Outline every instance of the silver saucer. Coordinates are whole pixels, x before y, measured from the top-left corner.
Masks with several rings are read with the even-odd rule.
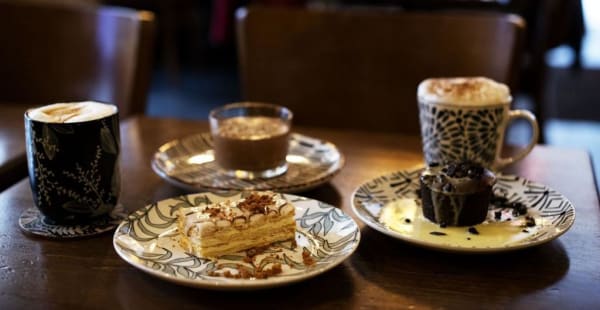
[[[340,171],[344,164],[344,158],[335,145],[329,142],[296,133],[290,134],[290,145],[287,157],[288,169],[285,174],[273,178],[246,180],[233,177],[226,174],[215,164],[212,146],[213,142],[210,133],[206,132],[168,142],[159,148],[152,161],[152,168],[160,177],[177,186],[191,191],[206,190],[211,191],[234,190],[270,190],[291,193],[303,191],[313,188],[327,182]]]

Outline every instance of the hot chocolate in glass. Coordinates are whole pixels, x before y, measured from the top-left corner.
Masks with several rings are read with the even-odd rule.
[[[214,147],[215,161],[226,174],[240,178],[249,179],[274,177],[287,172],[287,164],[286,160],[289,144],[289,137],[292,117],[292,113],[286,107],[263,103],[246,102],[226,105],[210,112],[210,124]]]

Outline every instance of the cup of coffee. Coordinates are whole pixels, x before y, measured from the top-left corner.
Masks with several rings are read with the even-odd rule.
[[[83,223],[108,213],[113,210],[117,202],[120,190],[119,158],[120,146],[118,108],[113,105],[88,101],[73,103],[58,103],[28,110],[24,116],[25,122],[26,144],[29,178],[35,204],[46,219],[59,223]]]
[[[512,100],[509,88],[505,85],[483,77],[461,77],[457,78],[435,78],[424,80],[419,84],[417,94],[424,156],[427,164],[437,163],[442,164],[457,162],[472,162],[493,170],[497,170],[526,156],[533,148],[538,140],[539,132],[538,125],[534,115],[527,110],[510,110],[510,104]],[[514,156],[508,157],[501,157],[502,148],[504,143],[505,131],[509,123],[516,118],[522,118],[528,121],[533,129],[530,143]]]
[[[229,104],[212,110],[209,116],[210,128],[213,144],[215,161],[225,174],[242,179],[271,178],[287,172],[287,163],[286,158],[288,151],[290,130],[292,119],[292,112],[285,107],[267,103],[247,102]]]

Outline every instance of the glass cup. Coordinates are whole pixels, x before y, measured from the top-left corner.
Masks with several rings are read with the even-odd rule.
[[[210,129],[213,140],[215,162],[227,175],[243,179],[270,178],[281,175],[287,171],[287,163],[286,158],[289,146],[289,138],[292,119],[292,112],[285,107],[267,103],[247,102],[229,104],[212,110],[209,115]]]

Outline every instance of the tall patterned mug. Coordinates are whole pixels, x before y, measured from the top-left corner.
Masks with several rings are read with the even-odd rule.
[[[117,202],[120,190],[119,158],[120,148],[118,109],[113,105],[89,101],[74,103],[59,103],[28,110],[24,115],[29,179],[35,204],[46,219],[58,223],[82,223],[108,213],[113,210]]]
[[[491,169],[497,170],[526,156],[536,144],[539,134],[538,124],[533,114],[525,110],[511,110],[510,105],[512,98],[507,86],[487,78],[479,77],[470,77],[466,78],[435,78],[422,81],[419,85],[417,94],[424,156],[427,164],[469,161]],[[532,135],[529,144],[512,157],[501,157],[506,128],[510,122],[517,118],[522,118],[528,121],[532,128]]]

